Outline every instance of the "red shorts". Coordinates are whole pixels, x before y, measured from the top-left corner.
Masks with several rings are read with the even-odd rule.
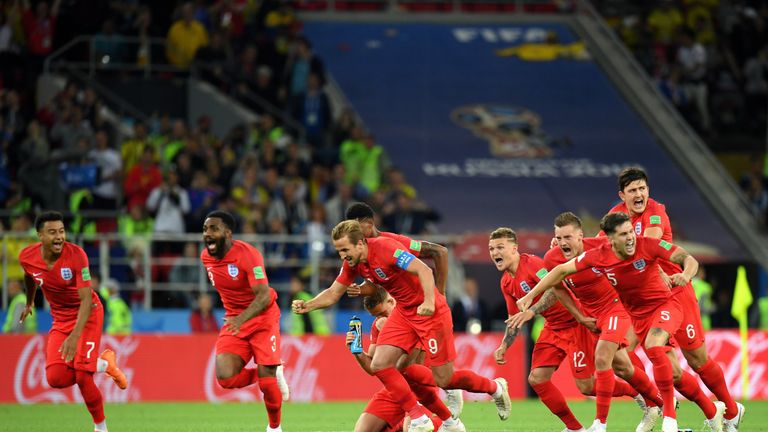
[[[62,359],[59,349],[64,341],[69,335],[74,327],[74,322],[60,323],[55,323],[49,332],[46,350],[46,368],[55,364],[64,364],[76,370],[91,372],[96,372],[97,362],[99,355],[99,350],[104,318],[104,312],[101,305],[95,305],[87,321],[79,339],[75,356],[73,360],[67,363]]]
[[[543,367],[558,367],[567,356],[572,374],[577,379],[585,379],[591,377],[594,372],[594,355],[597,336],[582,325],[560,330],[552,330],[546,324],[534,346],[531,363],[531,369]]]
[[[375,416],[385,421],[393,429],[402,421],[406,413],[396,401],[392,398],[390,393],[384,388],[382,388],[374,394],[363,411]]]
[[[684,286],[678,287],[672,289],[673,296],[677,299],[681,307],[683,315],[680,327],[674,335],[675,340],[682,350],[691,351],[703,345],[705,341],[705,334],[702,323],[700,313],[700,307],[691,284],[690,283]]]
[[[281,364],[280,311],[278,306],[275,302],[259,315],[246,322],[240,329],[237,335],[233,335],[222,327],[216,343],[216,354],[229,353],[240,356],[247,364],[253,356],[255,363],[268,366]]]
[[[597,325],[600,331],[599,340],[604,340],[618,344],[620,348],[626,347],[628,343],[626,336],[632,325],[631,319],[626,311],[621,302],[615,302],[609,309],[605,310],[598,320]]]
[[[652,313],[641,319],[633,318],[632,323],[640,344],[644,346],[647,335],[651,328],[659,328],[665,331],[671,336],[668,345],[676,346],[673,342],[672,337],[680,327],[683,315],[679,302],[673,295],[663,304],[657,307]]]
[[[442,365],[455,360],[456,356],[453,334],[452,316],[448,308],[436,315],[431,316],[403,315],[400,308],[396,306],[378,337],[376,345],[391,345],[401,348],[407,353],[422,345],[426,350],[426,363],[433,367]]]

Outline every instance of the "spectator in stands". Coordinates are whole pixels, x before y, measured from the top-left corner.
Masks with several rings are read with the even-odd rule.
[[[184,244],[182,256],[177,259],[170,271],[168,280],[177,290],[173,291],[178,302],[183,303],[185,308],[192,303],[192,291],[199,289],[201,278],[201,269],[199,265],[199,256],[198,245],[194,242],[188,242]]]
[[[32,12],[29,0],[23,0],[23,24],[28,54],[27,61],[30,67],[28,72],[30,76],[38,76],[42,70],[43,63],[45,58],[53,52],[53,43],[57,20],[60,8],[61,0],[54,0],[52,6],[46,1],[39,1],[36,5],[35,12]]]
[[[181,8],[181,19],[175,22],[171,27],[168,33],[166,53],[168,61],[173,65],[179,67],[184,68],[188,67],[194,58],[198,49],[208,44],[208,33],[201,23],[194,20],[194,9],[192,3],[185,3]]]
[[[768,103],[768,45],[759,51],[755,56],[750,58],[745,64],[743,73],[745,82],[744,88],[746,99],[746,111],[751,114],[749,119],[753,119],[749,125],[752,130],[760,133],[765,132],[766,104]]]
[[[55,153],[67,157],[76,154],[78,150],[77,141],[83,138],[90,139],[93,135],[93,131],[91,125],[83,116],[82,110],[77,104],[64,109],[61,113],[61,117],[55,122],[50,134],[50,138],[56,143],[60,144],[59,149]]]
[[[486,303],[479,295],[479,288],[476,280],[472,278],[465,278],[464,283],[464,292],[454,303],[452,309],[453,322],[455,331],[461,332],[476,332],[482,330],[487,332],[490,328],[490,317]],[[476,331],[472,331],[471,326],[479,324],[481,327]]]
[[[191,312],[189,322],[190,328],[193,333],[218,333],[219,329],[218,323],[212,311],[213,304],[211,296],[205,293],[201,293],[197,301],[197,308]]]
[[[144,251],[147,247],[152,234],[154,231],[154,220],[147,214],[146,209],[143,203],[134,203],[128,206],[128,214],[122,214],[118,219],[118,231],[124,240],[124,246],[126,250],[139,250]]]
[[[314,203],[325,203],[329,201],[335,192],[335,186],[331,183],[330,172],[327,167],[315,164],[311,168],[311,172],[309,177],[308,184],[309,202]]]
[[[200,48],[195,55],[195,64],[202,68],[201,73],[202,77],[217,84],[227,80],[226,72],[232,62],[233,54],[228,39],[220,32],[213,32],[211,35],[211,40],[209,45]]]
[[[702,131],[707,132],[710,130],[710,119],[708,101],[708,92],[706,80],[707,76],[707,53],[703,46],[695,40],[695,36],[692,30],[685,28],[681,34],[681,45],[678,50],[677,55],[677,64],[681,69],[681,73],[684,89],[688,99],[696,109],[699,125]]]
[[[306,133],[306,140],[313,148],[322,148],[326,146],[327,134],[331,125],[331,109],[328,97],[323,89],[320,76],[316,73],[310,73],[305,87],[305,91],[294,96],[292,112],[294,117],[304,126]]]
[[[357,201],[354,196],[352,187],[346,183],[341,183],[337,185],[337,189],[335,195],[325,203],[325,209],[328,221],[333,224],[343,221],[346,210],[349,206]]]
[[[672,0],[660,0],[657,7],[652,10],[647,19],[647,26],[649,31],[653,36],[656,43],[665,51],[674,43],[678,31],[684,24],[683,16]]]
[[[331,333],[324,311],[320,309],[316,309],[309,313],[305,314],[292,314],[290,334],[296,336],[301,336],[306,334],[327,335]],[[315,297],[306,291],[304,281],[296,275],[290,277],[290,289],[291,301],[296,300],[302,300],[307,301]]]
[[[310,42],[305,37],[298,37],[295,41],[292,48],[286,69],[288,73],[287,77],[288,85],[287,98],[294,99],[298,96],[308,91],[309,78],[311,74],[315,74],[319,82],[319,86],[323,86],[325,79],[325,71],[322,61],[313,53]]]
[[[394,200],[385,207],[382,221],[389,231],[400,233],[417,235],[423,233],[426,228],[427,218],[430,216],[427,208],[417,201],[409,197],[404,193],[400,192],[394,195]]]
[[[180,119],[173,122],[173,127],[171,136],[162,149],[161,162],[164,167],[168,167],[172,162],[178,153],[186,147],[190,138],[186,123]]]
[[[269,225],[274,219],[278,219],[282,221],[290,234],[301,234],[308,219],[308,210],[304,201],[297,196],[297,185],[289,182],[284,185],[282,189],[282,194],[273,198],[268,207],[266,220]]]
[[[131,334],[132,330],[132,313],[127,304],[120,295],[120,286],[118,281],[114,279],[107,279],[103,284],[99,284],[100,278],[94,277],[93,285],[99,289],[99,292],[106,303],[106,333],[110,335],[121,336],[126,336]]]
[[[268,65],[262,65],[257,68],[253,92],[263,99],[273,107],[279,110],[284,107],[283,101],[279,98],[277,86],[273,83],[273,71]],[[264,109],[257,109],[257,112],[264,112]]]
[[[6,267],[7,272],[3,277],[9,279],[23,280],[24,276],[24,272],[19,263],[19,253],[26,247],[36,241],[36,237],[33,235],[32,222],[27,214],[21,214],[12,220],[10,232],[13,234],[6,239],[5,256],[3,256],[3,248],[0,248],[0,260],[6,263]]]
[[[169,169],[164,174],[162,183],[151,191],[147,200],[146,206],[149,212],[155,214],[155,222],[154,229],[156,233],[185,233],[185,216],[190,212],[190,206],[189,197],[187,191],[180,187],[178,183],[178,177],[176,173],[173,169]]]
[[[198,230],[204,220],[204,216],[215,209],[215,205],[218,200],[219,190],[211,186],[208,174],[204,171],[195,171],[191,185],[188,191],[190,202],[190,211],[187,220],[187,226],[188,230]]]
[[[143,150],[138,164],[128,171],[125,179],[124,188],[124,194],[125,200],[129,209],[136,205],[145,206],[148,198],[151,192],[162,183],[162,174],[157,163],[155,161],[155,151],[153,147],[149,146],[145,146]]]
[[[4,133],[3,139],[11,143],[15,143],[22,138],[27,126],[27,116],[24,112],[20,97],[19,92],[15,90],[8,90],[4,95],[0,94],[0,116],[2,116],[2,129]]]
[[[98,167],[99,176],[97,185],[93,188],[92,192],[94,200],[93,207],[97,209],[109,210],[113,210],[117,208],[117,203],[120,183],[122,176],[122,161],[119,153],[110,146],[108,136],[105,130],[100,130],[96,132],[95,139],[96,144],[94,149],[90,151],[89,156],[95,163]]]
[[[138,162],[146,146],[151,145],[147,135],[147,125],[140,121],[135,121],[133,127],[133,136],[122,143],[121,148],[122,161],[126,172],[130,171]]]
[[[57,166],[51,161],[49,152],[50,148],[45,137],[45,130],[35,121],[31,121],[28,128],[28,135],[20,152],[20,166],[17,174],[17,178],[23,192],[24,197],[29,198],[32,203],[44,208],[65,208],[67,201],[66,193],[62,190]]]
[[[766,216],[768,209],[768,191],[766,191],[764,180],[756,176],[752,176],[750,179],[749,187],[746,192],[751,205],[751,209],[755,218],[759,221],[761,225],[765,226],[767,221]]]
[[[35,334],[37,330],[37,314],[33,312],[30,316],[28,316],[22,324],[20,321],[21,313],[26,309],[27,298],[20,279],[10,279],[8,282],[8,294],[10,299],[7,311],[6,319],[2,329],[2,333]]]
[[[122,42],[119,40],[120,36],[116,33],[114,20],[110,19],[106,19],[102,25],[101,32],[96,34],[93,38],[93,47],[96,59],[103,65],[107,65],[110,63],[120,63],[123,61],[122,54]]]

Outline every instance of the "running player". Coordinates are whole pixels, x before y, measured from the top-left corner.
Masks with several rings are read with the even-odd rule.
[[[375,394],[361,414],[355,426],[355,432],[382,432],[395,431],[402,427],[406,414],[384,387]],[[396,301],[380,286],[374,294],[364,297],[363,304],[366,310],[376,318],[372,324],[370,336],[370,344],[367,352],[353,354],[358,363],[368,374],[373,375],[370,364],[375,351],[379,333],[394,309]],[[419,400],[426,408],[438,416],[431,419],[436,430],[441,431],[451,430],[442,426],[441,417],[446,418],[451,417],[450,411],[439,399],[438,388],[434,386],[423,386],[408,382]],[[350,332],[347,336],[347,345],[351,344],[355,336]],[[464,430],[463,427],[454,429]]]
[[[577,386],[582,393],[589,394],[593,391],[592,376],[594,371],[593,354],[594,337],[585,326],[578,325],[565,307],[559,303],[554,293],[550,292],[531,308],[532,312],[541,314],[545,319],[545,325],[534,347],[528,381],[541,400],[553,414],[560,418],[566,427],[565,432],[584,431],[583,427],[569,408],[562,393],[551,381],[552,376],[563,360],[567,358]],[[489,249],[490,257],[499,271],[503,273],[500,284],[507,307],[508,316],[511,320],[519,311],[515,301],[524,296],[547,272],[542,260],[533,255],[519,253],[516,233],[511,228],[499,227],[490,234]],[[505,364],[504,355],[519,333],[519,327],[508,325],[499,347],[494,353],[495,361],[500,364]],[[575,303],[567,292],[562,301]]]
[[[397,300],[398,304],[381,334],[371,364],[372,371],[413,420],[410,426],[410,431],[432,431],[433,427],[425,413],[419,406],[405,379],[395,368],[397,360],[404,354],[411,351],[420,343],[427,348],[434,379],[440,387],[463,388],[474,392],[491,394],[494,398],[500,418],[504,420],[509,417],[510,403],[505,379],[501,378],[491,381],[470,371],[453,371],[453,361],[456,355],[453,340],[451,316],[445,298],[437,292],[431,270],[420,260],[410,253],[402,249],[400,243],[387,237],[364,238],[359,222],[352,220],[339,223],[331,233],[334,245],[340,256],[344,260],[340,274],[331,286],[309,301],[296,300],[291,304],[294,313],[306,313],[318,308],[324,308],[336,303],[357,277],[363,277],[384,288]],[[450,420],[443,423],[450,425]]]
[[[668,260],[683,266],[683,272],[669,275],[674,285],[686,285],[697,271],[698,262],[684,250],[666,241],[636,236],[628,215],[621,213],[610,213],[601,220],[601,227],[611,242],[585,252],[565,263],[557,266],[517,303],[521,310],[526,310],[537,295],[560,283],[567,277],[585,269],[601,272],[614,287],[631,318],[634,330],[653,365],[655,381],[663,399],[663,432],[677,432],[674,391],[675,387],[686,397],[696,403],[704,412],[707,426],[713,431],[722,431],[722,417],[725,407],[722,402],[713,403],[702,392],[693,376],[682,371],[675,352],[669,344],[670,338],[679,328],[682,318],[682,311],[678,301],[671,293],[656,267],[661,260]]]
[[[50,305],[53,322],[47,341],[46,356],[46,379],[51,388],[68,388],[76,383],[93,420],[95,432],[107,432],[102,395],[93,378],[94,372],[107,373],[121,389],[127,388],[127,379],[117,366],[115,353],[108,349],[97,355],[102,333],[104,312],[96,293],[92,290],[88,258],[82,248],[67,241],[62,213],[54,212],[43,212],[36,218],[35,225],[40,242],[28,246],[19,253],[19,261],[24,271],[27,296],[27,304],[20,317],[22,323],[32,312],[36,291],[39,287]]]
[[[633,367],[625,349],[627,343],[626,334],[632,331],[630,319],[611,284],[601,275],[589,269],[566,278],[563,285],[554,286],[554,290],[565,290],[567,286],[580,302],[587,317],[583,315],[580,309],[566,306],[578,322],[599,331],[599,339],[594,348],[596,375],[593,392],[596,397],[597,412],[595,421],[589,431],[600,431],[605,429],[611,398],[630,391],[621,388],[626,384],[614,379],[613,373],[622,378],[652,401],[654,406],[648,407],[642,398],[636,393],[631,394],[644,410],[644,415],[635,432],[650,432],[661,414],[661,401],[656,386],[651,382],[643,369]],[[580,219],[572,212],[565,212],[554,218],[555,236],[558,246],[549,250],[544,257],[544,264],[548,271],[590,249],[606,243],[605,239],[584,238]],[[516,316],[512,324],[517,327],[534,316],[530,310]]]
[[[269,422],[266,432],[281,432],[281,408],[283,400],[283,391],[287,392],[287,384],[282,392],[278,380],[278,368],[281,364],[280,357],[280,310],[276,302],[276,292],[270,287],[261,253],[249,244],[232,238],[235,221],[231,214],[221,211],[215,211],[207,214],[203,228],[203,239],[205,247],[201,254],[201,260],[206,269],[211,284],[219,292],[226,312],[224,322],[216,343],[216,374],[219,384],[225,388],[241,388],[257,383],[262,391]],[[253,358],[258,367],[253,369],[244,367]]]
[[[673,335],[687,362],[716,397],[726,405],[724,428],[726,432],[736,432],[745,412],[744,406],[734,400],[729,391],[720,365],[708,357],[705,342],[705,334],[701,319],[699,305],[691,283],[672,288],[672,294],[679,300],[683,314],[681,328]],[[631,167],[623,170],[618,176],[619,198],[623,201],[608,212],[622,212],[629,215],[636,235],[660,239],[674,243],[670,220],[666,212],[665,206],[649,197],[648,177],[643,169],[636,167]],[[660,266],[665,276],[681,272],[679,266],[667,261],[661,261]],[[630,340],[629,352],[634,364],[643,365],[633,351],[638,341]]]

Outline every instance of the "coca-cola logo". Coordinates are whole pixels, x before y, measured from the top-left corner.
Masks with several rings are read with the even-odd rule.
[[[454,364],[456,369],[466,369],[471,370],[482,376],[492,379],[497,375],[497,367],[494,360],[493,354],[499,344],[499,340],[495,337],[466,335],[457,335],[455,338],[455,345],[457,356]],[[487,400],[489,396],[482,394],[465,392],[465,398],[471,400]]]
[[[288,336],[284,336],[281,341],[281,355],[284,365],[284,373],[291,392],[291,401],[302,401],[325,400],[325,395],[322,389],[318,384],[319,369],[312,367],[312,360],[323,348],[324,342],[321,338],[308,337],[304,339]],[[238,389],[224,389],[218,384],[215,373],[216,351],[214,347],[209,356],[204,377],[204,387],[207,400],[211,402],[234,401],[246,402],[262,400],[263,397],[257,385]],[[245,367],[257,367],[252,359]]]
[[[21,352],[14,371],[14,398],[20,403],[29,404],[43,402],[61,403],[70,402],[82,402],[82,397],[77,386],[73,386],[65,389],[54,389],[48,385],[45,372],[46,360],[46,338],[42,335],[36,335],[27,342]],[[94,374],[94,380],[106,402],[121,402],[140,399],[140,390],[131,386],[134,371],[130,364],[130,356],[138,347],[139,341],[130,337],[121,339],[105,336],[102,344],[103,348],[109,347],[117,353],[120,361],[120,366],[128,379],[129,386],[127,390],[120,390],[106,374],[98,373]]]

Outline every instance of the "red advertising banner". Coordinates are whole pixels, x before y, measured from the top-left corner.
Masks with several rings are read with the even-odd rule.
[[[723,371],[725,380],[732,395],[735,399],[740,399],[744,396],[741,378],[741,359],[740,355],[741,341],[737,330],[714,330],[707,332],[706,341],[709,356],[720,364]],[[768,386],[764,385],[768,377],[768,331],[750,331],[748,341],[749,375],[749,398],[755,400],[768,400]],[[563,393],[566,397],[571,398],[582,397],[576,386],[567,365],[563,364],[553,377],[552,381]],[[642,349],[638,349],[637,353],[644,363],[647,374],[653,376],[652,367]],[[678,358],[684,370],[697,376],[693,370],[688,366],[682,354],[678,351]],[[701,387],[707,395],[711,397],[712,393],[700,382]],[[684,399],[679,394],[678,398]]]
[[[101,349],[110,348],[117,352],[121,369],[126,373],[129,383],[128,390],[120,391],[105,374],[96,374],[96,383],[108,402],[154,401],[253,401],[262,399],[257,385],[232,391],[220,388],[215,377],[215,334],[207,335],[139,335],[127,337],[103,336]],[[369,376],[359,367],[347,349],[342,334],[326,337],[298,337],[284,336],[282,340],[282,356],[285,366],[285,373],[291,389],[291,401],[348,400],[366,400],[382,386],[377,379]],[[45,335],[21,336],[1,335],[0,340],[3,352],[0,358],[0,402],[32,403],[49,402],[81,402],[81,396],[76,386],[66,389],[53,389],[48,386],[45,376]],[[493,352],[498,346],[503,334],[484,334],[479,336],[456,335],[457,367],[470,369],[490,378],[502,376],[508,380],[510,395],[514,398],[525,397],[525,365],[523,341],[516,342],[507,353],[508,364],[500,366],[493,361]],[[476,395],[481,399],[488,396]]]

